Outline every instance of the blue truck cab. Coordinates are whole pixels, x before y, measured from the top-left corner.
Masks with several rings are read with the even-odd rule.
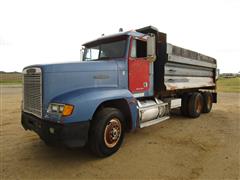
[[[83,60],[79,62],[56,64],[48,64],[27,66],[23,70],[23,90],[22,113],[21,123],[25,130],[34,130],[44,142],[49,145],[62,144],[68,147],[81,147],[88,145],[92,152],[99,156],[103,157],[108,156],[114,153],[120,148],[126,131],[132,131],[137,128],[144,127],[158,123],[169,118],[169,112],[172,107],[180,107],[183,100],[185,104],[187,96],[185,91],[169,90],[164,80],[164,73],[159,67],[168,61],[161,58],[166,58],[166,42],[161,42],[161,37],[165,37],[163,32],[160,35],[156,28],[151,26],[137,31],[132,31],[122,32],[112,35],[102,37],[84,44],[83,56]],[[210,107],[213,100],[211,93],[205,94],[206,98],[199,93],[193,97],[201,104],[200,111],[205,107],[204,100],[211,96]],[[199,107],[195,107],[196,113],[187,113],[193,117],[199,116]],[[214,84],[207,86],[208,89],[215,86]],[[168,97],[175,97],[171,99]]]

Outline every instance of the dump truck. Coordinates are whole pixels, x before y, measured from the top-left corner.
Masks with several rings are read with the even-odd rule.
[[[67,63],[33,65],[23,68],[23,94],[21,123],[25,130],[34,130],[47,145],[63,145],[71,148],[87,146],[96,155],[102,157],[109,156],[118,151],[123,141],[126,132],[131,132],[138,128],[144,128],[169,119],[173,109],[177,109],[185,116],[191,118],[197,118],[203,113],[209,113],[212,108],[212,104],[217,102],[216,81],[216,71],[217,65],[215,59],[205,55],[167,43],[167,35],[151,25],[143,28],[109,35],[104,35],[97,39],[83,44],[82,52],[82,61]]]

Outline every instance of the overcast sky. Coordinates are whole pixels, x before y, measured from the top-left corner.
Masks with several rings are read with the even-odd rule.
[[[97,38],[103,33],[106,35],[118,32],[119,28],[122,27],[124,31],[139,28],[150,25],[157,27],[161,31],[167,33],[169,43],[187,48],[208,55],[217,59],[220,72],[240,72],[240,0],[168,0],[164,1],[158,0],[137,1],[123,0],[80,0],[74,1],[70,0],[62,1],[58,0],[54,1],[50,0],[32,1],[18,0],[14,1],[10,0],[0,0],[0,71],[21,71],[24,66],[36,64],[79,61],[81,44],[87,41]]]

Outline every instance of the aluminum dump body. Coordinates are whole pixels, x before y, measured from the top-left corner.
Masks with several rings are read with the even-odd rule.
[[[156,54],[157,58],[154,64],[154,90],[156,94],[163,93],[166,91],[178,90],[199,89],[216,89],[216,71],[217,65],[215,59],[199,53],[189,50],[167,43],[167,34],[159,31],[156,27],[148,26],[137,30],[139,32],[147,34],[151,33],[155,34],[156,40]]]
[[[167,54],[167,58],[164,69],[164,83],[167,91],[170,90],[174,90],[194,88],[210,88],[214,89],[216,85],[215,83],[216,69],[217,65],[215,59],[199,53],[179,47],[175,46],[171,44],[167,43],[167,49],[166,47]]]

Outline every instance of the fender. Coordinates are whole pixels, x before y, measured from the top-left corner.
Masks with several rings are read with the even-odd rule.
[[[95,112],[99,105],[106,101],[113,100],[121,99],[125,99],[128,103],[131,114],[133,127],[131,127],[135,129],[138,116],[138,111],[137,107],[136,100],[130,91],[126,89],[110,88],[101,88],[97,87],[99,88],[92,88],[80,89],[68,92],[53,98],[51,102],[57,103],[70,104],[74,105],[74,110],[72,115],[68,117],[64,117],[60,120],[64,123],[70,123],[74,122],[87,121],[91,120]]]

